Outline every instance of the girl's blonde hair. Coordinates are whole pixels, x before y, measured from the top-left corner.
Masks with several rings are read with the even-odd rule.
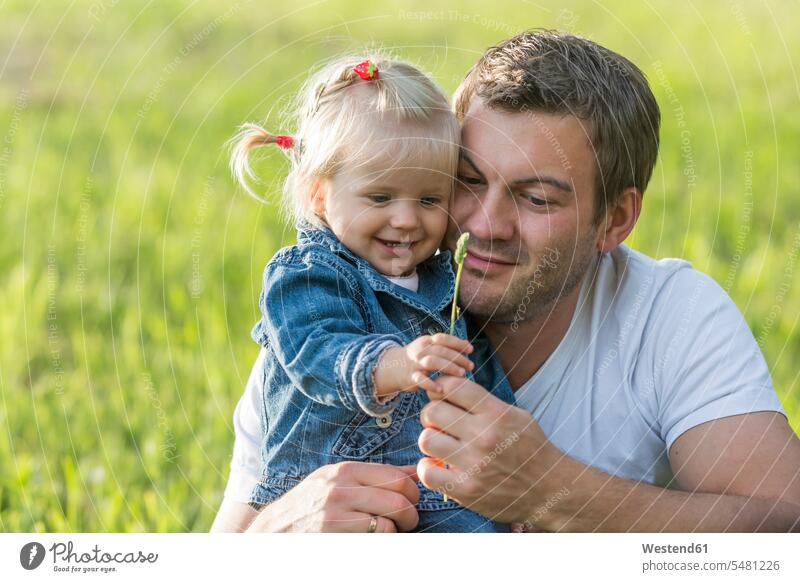
[[[459,153],[459,126],[442,89],[412,64],[380,55],[342,57],[328,64],[308,79],[298,96],[296,111],[296,127],[292,146],[286,149],[291,167],[284,183],[283,208],[290,218],[320,224],[322,219],[314,214],[311,197],[317,179],[334,176],[345,165],[349,167],[381,161],[393,168],[421,167],[434,169],[451,175],[455,174]],[[234,176],[249,194],[259,199],[248,182],[254,175],[249,163],[249,153],[253,148],[276,143],[276,137],[257,124],[247,122],[233,139],[231,166]],[[366,59],[378,67],[377,79],[362,80],[353,68]]]

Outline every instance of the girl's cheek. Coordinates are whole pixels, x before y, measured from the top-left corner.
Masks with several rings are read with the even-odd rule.
[[[450,214],[449,210],[446,208],[442,210],[440,218],[440,223],[441,233],[443,237],[446,232],[447,228],[449,224]]]

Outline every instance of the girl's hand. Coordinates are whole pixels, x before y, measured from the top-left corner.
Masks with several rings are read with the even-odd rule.
[[[467,341],[448,334],[441,333],[437,334],[421,336],[406,346],[391,348],[385,351],[375,368],[374,375],[376,396],[383,397],[395,394],[399,391],[415,391],[419,386],[433,394],[439,393],[439,388],[428,376],[435,371],[463,378],[475,366],[464,354],[474,351],[473,346]]]
[[[474,363],[464,355],[472,352],[474,348],[469,341],[444,333],[439,333],[434,335],[421,336],[403,348],[408,362],[408,378],[412,386],[406,389],[413,390],[418,386],[426,390],[436,392],[440,391],[438,385],[429,378],[429,373],[438,372],[454,376],[463,377],[474,368]]]

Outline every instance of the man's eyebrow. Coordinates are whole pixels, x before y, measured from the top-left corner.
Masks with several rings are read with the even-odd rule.
[[[569,183],[551,176],[537,176],[518,180],[512,182],[512,185],[517,185],[544,184],[553,186],[567,193],[573,193],[573,189]]]
[[[553,186],[567,193],[573,193],[573,189],[569,183],[551,176],[536,176],[518,180],[516,180],[510,184],[512,185],[519,185],[544,184]],[[468,155],[462,151],[460,155],[460,158],[471,166],[474,171],[482,178],[484,178],[482,173]]]

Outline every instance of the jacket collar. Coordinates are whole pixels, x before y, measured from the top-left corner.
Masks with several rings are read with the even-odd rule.
[[[451,265],[451,252],[446,250],[430,257],[417,266],[419,278],[419,291],[414,293],[389,281],[386,276],[378,272],[370,263],[347,248],[330,229],[324,226],[318,226],[305,222],[297,224],[299,246],[315,244],[323,247],[353,264],[374,291],[386,293],[417,309],[421,307],[438,312],[444,310],[453,300],[455,277]]]

